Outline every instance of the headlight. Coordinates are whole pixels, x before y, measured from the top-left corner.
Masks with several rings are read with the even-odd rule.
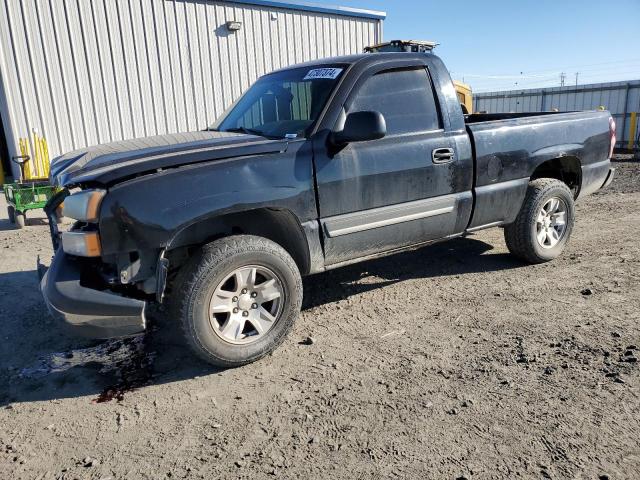
[[[99,217],[99,209],[102,199],[106,194],[106,190],[86,190],[71,195],[65,198],[63,203],[62,214],[67,217],[77,220],[87,222],[96,222]]]
[[[85,257],[97,257],[101,255],[101,248],[99,234],[96,232],[69,231],[70,232],[63,232],[61,237],[62,243],[62,248],[64,252],[73,255]]]

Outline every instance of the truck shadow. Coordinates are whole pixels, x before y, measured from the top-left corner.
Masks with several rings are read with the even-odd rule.
[[[219,372],[214,368],[196,359],[182,344],[178,323],[161,310],[149,312],[152,326],[145,335],[124,339],[105,341],[84,340],[66,335],[55,320],[50,318],[40,297],[36,271],[0,273],[0,311],[3,317],[0,327],[0,406],[18,403],[90,396],[88,400],[95,403],[121,400],[129,391],[151,385],[159,385]],[[306,278],[304,309],[337,301],[361,293],[413,278],[435,279],[439,277],[517,268],[524,264],[506,254],[482,255],[494,247],[473,238],[463,238],[386,257]]]
[[[411,279],[425,279],[474,273],[496,271],[523,267],[524,263],[508,253],[483,255],[495,247],[487,243],[472,237],[462,237],[451,240],[341,268],[305,278],[304,283],[305,298],[302,309],[308,309],[328,303],[346,299],[347,297]]]

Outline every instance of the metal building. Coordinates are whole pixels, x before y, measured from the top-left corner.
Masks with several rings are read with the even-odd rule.
[[[32,138],[34,132],[46,138],[51,156],[89,145],[143,136],[200,129],[212,123],[258,76],[284,66],[317,58],[361,52],[365,46],[381,42],[385,13],[337,6],[323,6],[302,1],[250,0],[215,1],[201,0],[0,0],[0,111],[4,136],[0,130],[0,144],[5,141],[5,155],[17,156],[19,138]],[[14,177],[19,172],[13,164]]]
[[[550,111],[555,108],[561,111],[586,110],[593,110],[603,107],[611,112],[616,122],[618,144],[618,148],[629,148],[638,147],[638,138],[640,127],[640,80],[548,88],[491,92],[474,94],[474,111],[485,111],[490,113],[505,112],[527,112]]]

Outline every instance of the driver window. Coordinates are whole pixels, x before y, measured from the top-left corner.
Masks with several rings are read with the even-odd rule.
[[[440,129],[441,125],[437,107],[430,80],[425,68],[418,68],[389,70],[374,75],[364,82],[348,112],[365,111],[378,111],[384,116],[387,124],[387,135],[394,135],[421,132]]]

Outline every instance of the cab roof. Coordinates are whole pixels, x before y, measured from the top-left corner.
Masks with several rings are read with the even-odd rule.
[[[378,53],[368,53],[331,57],[319,59],[297,64],[293,64],[271,72],[272,73],[280,72],[297,68],[309,68],[340,64],[347,65],[364,64],[376,64],[391,60],[408,59],[406,60],[416,59],[418,60],[428,58],[432,58],[437,57],[431,53],[399,52],[380,52]]]

